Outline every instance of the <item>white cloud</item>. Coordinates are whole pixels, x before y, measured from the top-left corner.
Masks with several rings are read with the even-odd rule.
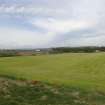
[[[23,15],[32,17],[31,16],[39,15],[37,14],[42,15],[49,15],[53,16],[56,15],[65,14],[65,11],[61,9],[56,9],[44,7],[36,7],[32,5],[18,5],[14,4],[16,5],[0,5],[0,14],[5,14],[12,15],[10,14],[14,15],[18,15],[17,14],[22,16]]]
[[[9,28],[0,28],[0,35],[1,33],[0,38],[0,48],[17,48],[22,47],[20,48],[24,47],[23,48],[28,46],[31,47],[35,47],[33,48],[38,47],[46,47],[44,46],[48,45],[49,41],[53,40],[52,39],[51,32],[49,36],[49,33],[45,34],[36,32],[26,31],[20,30],[13,28],[15,29],[11,28],[13,29]]]
[[[94,26],[95,24],[95,23],[90,21],[76,20],[59,20],[61,19],[57,20],[51,18],[49,19],[37,19],[34,21],[32,21],[32,25],[33,24],[38,27],[42,28],[48,31],[48,32],[51,31],[49,32],[60,33],[66,33],[71,31],[75,31],[76,29],[76,31],[82,29],[90,28]]]
[[[95,35],[92,37],[86,37],[74,38],[68,39],[60,43],[56,43],[55,47],[56,46],[74,46],[72,47],[81,46],[104,46],[105,44],[105,35],[101,34],[103,35],[98,36],[100,35],[96,36]]]
[[[105,46],[104,40],[105,39],[104,35],[105,35],[100,33],[105,33],[105,24],[104,26],[105,20],[105,1],[103,0],[30,0],[32,1],[28,0],[16,1],[12,0],[12,2],[8,2],[0,4],[0,18],[1,16],[3,20],[4,18],[4,28],[0,28],[0,47],[5,47],[28,46],[40,47],[44,46],[48,47],[51,45],[57,45],[54,43],[58,43],[58,45],[86,45],[102,45],[103,42]],[[24,20],[24,24],[20,24],[18,20],[18,22],[14,22],[17,19]],[[8,29],[5,22],[6,17],[7,19],[6,23],[7,22],[9,21],[9,24],[12,24]],[[84,31],[87,29],[88,30],[93,30],[92,32],[88,32]],[[76,36],[72,38],[73,34],[73,32],[78,35],[73,35]],[[2,27],[3,23],[2,19],[2,26],[0,23],[0,27]],[[84,35],[80,35],[83,30],[82,34]],[[5,18],[2,17],[3,14]],[[69,35],[65,34],[69,33]],[[12,19],[14,19],[13,22]],[[34,29],[36,30],[32,31]],[[23,25],[22,27],[20,26]],[[9,15],[9,19],[8,18]]]

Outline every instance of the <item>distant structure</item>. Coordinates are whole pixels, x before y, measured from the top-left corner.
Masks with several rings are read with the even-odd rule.
[[[100,52],[100,50],[96,50],[96,53]]]

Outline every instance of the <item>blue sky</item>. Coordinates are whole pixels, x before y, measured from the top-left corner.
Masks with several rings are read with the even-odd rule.
[[[47,47],[68,46],[104,46],[105,44],[105,0],[0,0],[0,48],[29,48],[37,48],[41,47],[42,48]]]

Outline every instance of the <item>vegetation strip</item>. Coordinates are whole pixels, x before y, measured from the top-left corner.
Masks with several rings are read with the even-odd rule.
[[[34,81],[20,80],[3,77],[0,77],[0,105],[104,105],[105,101],[105,93],[103,93],[96,91],[90,91],[82,90],[78,88],[68,87],[62,86],[58,86],[53,84],[49,84],[43,83],[39,81]]]

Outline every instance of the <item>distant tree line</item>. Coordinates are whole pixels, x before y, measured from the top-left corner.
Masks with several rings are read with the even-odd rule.
[[[9,57],[14,56],[18,56],[18,54],[16,50],[0,50],[0,57]]]
[[[69,52],[74,53],[86,53],[99,52],[104,52],[105,51],[105,47],[60,47],[58,48],[52,48],[52,53],[71,53]]]
[[[20,56],[25,56],[30,55],[28,56],[35,55],[33,56],[37,55],[46,54],[50,54],[65,53],[88,53],[101,52],[105,52],[105,47],[59,47],[55,48],[50,48],[36,49],[31,49],[23,50],[25,49],[17,50],[0,50],[0,57],[5,57]]]

